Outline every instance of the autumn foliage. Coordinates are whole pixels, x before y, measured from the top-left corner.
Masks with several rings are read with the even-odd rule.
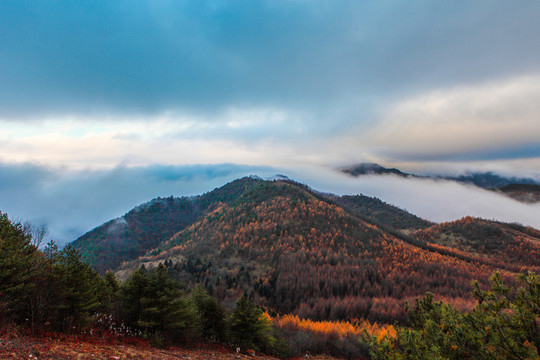
[[[137,260],[123,265],[122,270],[127,272],[143,264],[154,266],[159,262],[169,262],[175,276],[188,284],[203,284],[208,291],[231,307],[241,294],[279,313],[288,313],[315,320],[343,320],[366,319],[375,322],[403,321],[406,315],[404,303],[429,292],[463,310],[474,307],[474,299],[470,294],[472,281],[476,279],[487,288],[489,276],[498,269],[506,281],[514,282],[514,274],[528,270],[536,270],[540,255],[539,240],[532,235],[498,223],[469,218],[453,223],[434,225],[403,215],[393,209],[393,223],[413,224],[421,229],[405,232],[389,228],[383,223],[378,225],[358,217],[358,200],[350,197],[340,202],[334,197],[321,195],[295,183],[283,181],[268,182],[242,178],[235,186],[236,196],[222,197],[225,202],[213,202],[205,216]],[[384,204],[375,203],[376,209],[384,209]],[[347,204],[355,204],[354,209],[346,208]]]
[[[284,357],[290,354],[327,353],[348,358],[366,357],[369,349],[361,338],[366,334],[377,340],[399,337],[399,327],[410,323],[407,305],[429,292],[434,302],[443,302],[456,311],[465,313],[474,311],[477,299],[472,290],[483,291],[489,287],[489,277],[497,271],[501,280],[510,285],[517,285],[516,275],[540,270],[540,232],[522,226],[471,218],[435,225],[375,200],[321,194],[292,181],[266,181],[246,177],[199,197],[158,199],[133,210],[125,216],[95,230],[78,243],[83,255],[70,246],[60,251],[52,242],[43,251],[34,246],[20,224],[11,223],[5,214],[0,217],[0,322],[33,329],[49,328],[63,332],[87,331],[93,327],[102,334],[112,332],[145,337],[156,346],[203,341],[216,342],[269,352]],[[125,260],[115,273],[102,271]],[[101,251],[109,251],[104,261],[95,258]],[[118,258],[113,256],[115,247],[124,247]],[[269,321],[262,308],[274,319]],[[93,264],[94,270],[83,259]]]
[[[366,345],[362,339],[365,334],[372,336],[379,339],[386,339],[396,337],[396,330],[393,325],[385,324],[371,323],[365,320],[353,322],[343,321],[315,321],[308,319],[302,319],[294,315],[286,315],[274,318],[274,323],[288,343],[293,355],[299,355],[305,353],[329,353],[336,356],[348,358],[354,358],[365,357],[368,353]]]

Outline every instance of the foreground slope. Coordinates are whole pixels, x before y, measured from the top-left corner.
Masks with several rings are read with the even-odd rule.
[[[46,337],[0,337],[0,359],[48,359],[52,360],[65,359],[81,359],[112,360],[121,359],[144,360],[173,360],[184,359],[199,360],[224,359],[228,360],[245,359],[253,359],[252,355],[238,354],[230,349],[218,345],[202,344],[198,347],[186,348],[177,347],[157,348],[139,340],[135,341],[111,341],[103,339],[88,337],[87,339],[60,335],[56,338]],[[257,354],[257,358],[263,360],[277,360],[277,358],[266,355]],[[314,359],[332,359],[325,356],[315,356]]]
[[[510,250],[523,245],[529,250],[507,262],[497,263],[505,250],[495,257],[486,246],[476,248],[476,252],[465,246],[455,248],[430,236],[429,224],[419,219],[412,223],[413,235],[406,235],[396,227],[387,225],[377,226],[361,213],[361,207],[350,206],[355,200],[347,199],[348,206],[342,206],[331,196],[321,195],[301,185],[288,181],[268,181],[241,179],[235,185],[247,183],[234,197],[210,203],[203,216],[140,258],[122,265],[118,275],[124,277],[139,266],[152,267],[163,261],[184,282],[203,284],[210,292],[227,303],[244,294],[281,313],[293,313],[314,319],[366,318],[378,321],[392,321],[403,317],[403,302],[430,291],[462,308],[470,307],[473,302],[470,297],[471,281],[478,278],[483,285],[495,270],[503,270],[503,276],[507,277],[518,270],[536,269],[539,247],[533,236],[516,229],[506,231],[508,236],[497,238],[499,248]],[[488,244],[493,233],[487,232],[478,234]],[[504,226],[493,222],[494,227]]]

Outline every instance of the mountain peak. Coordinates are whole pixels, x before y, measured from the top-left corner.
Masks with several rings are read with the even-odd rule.
[[[83,258],[99,271],[114,270],[120,279],[126,279],[132,271],[143,265],[149,269],[164,263],[173,276],[189,286],[200,284],[227,306],[233,306],[236,299],[243,294],[278,313],[292,313],[301,317],[323,319],[367,318],[371,320],[394,322],[404,315],[403,300],[421,295],[428,291],[458,303],[469,293],[471,280],[478,279],[484,286],[493,271],[519,272],[538,269],[539,254],[538,233],[532,230],[468,217],[451,223],[433,224],[375,198],[360,195],[342,196],[320,193],[303,184],[288,180],[267,181],[246,176],[202,195],[189,198],[168,198],[155,200],[97,228],[72,244],[82,252]]]
[[[380,165],[376,163],[360,163],[353,165],[349,166],[339,169],[343,172],[355,176],[374,174],[380,175],[383,174],[392,174],[405,177],[410,175],[402,172],[398,169],[394,168],[387,168]]]

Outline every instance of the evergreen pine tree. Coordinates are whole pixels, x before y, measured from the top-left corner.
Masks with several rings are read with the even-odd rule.
[[[178,340],[186,329],[194,327],[197,323],[197,315],[195,305],[183,293],[181,283],[171,277],[166,266],[161,264],[155,269],[148,272],[141,268],[133,273],[129,280],[122,287],[122,301],[125,318],[129,325],[139,328],[149,337],[153,337],[161,342],[164,338],[174,341]]]
[[[56,281],[58,291],[56,305],[62,329],[67,330],[86,325],[94,311],[98,309],[100,305],[98,293],[100,280],[99,275],[87,264],[82,261],[79,252],[68,244],[59,254],[53,267],[54,280]]]
[[[513,359],[518,360],[539,359],[540,335],[538,319],[540,318],[540,285],[537,275],[531,273],[520,276],[523,286],[516,294],[510,288],[503,285],[500,276],[496,273],[491,280],[491,290],[483,291],[475,283],[473,293],[479,302],[472,312],[460,312],[450,305],[433,301],[433,295],[429,294],[423,299],[417,300],[411,310],[412,328],[400,329],[396,339],[385,339],[381,341],[367,337],[372,346],[372,355],[374,359],[389,359],[393,360],[410,359],[473,359],[500,360]]]
[[[10,321],[17,322],[26,321],[30,316],[30,311],[29,300],[35,290],[35,282],[33,281],[39,271],[40,255],[37,249],[31,243],[31,236],[25,233],[21,224],[11,222],[6,214],[0,213],[0,312],[2,321],[6,322]]]
[[[225,309],[220,305],[216,299],[212,297],[205,291],[203,287],[199,285],[194,290],[192,294],[192,298],[197,310],[199,317],[201,334],[204,339],[214,341],[220,341],[224,338],[226,326],[225,320],[226,316]]]
[[[232,343],[237,345],[244,349],[270,349],[275,340],[272,336],[272,327],[270,321],[261,309],[254,305],[243,295],[237,302],[236,307],[229,319],[229,337]]]
[[[120,284],[117,279],[115,274],[111,271],[107,271],[104,276],[100,280],[99,285],[98,294],[100,305],[100,310],[101,312],[116,316],[118,311],[118,307],[120,306],[119,302]]]
[[[121,309],[122,317],[128,326],[133,327],[137,327],[142,315],[143,306],[142,301],[149,285],[149,277],[145,269],[141,267],[132,273],[128,280],[122,284],[120,291],[121,297]]]

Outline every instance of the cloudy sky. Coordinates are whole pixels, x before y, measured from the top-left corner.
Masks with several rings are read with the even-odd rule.
[[[317,183],[321,173],[347,164],[368,161],[419,173],[483,170],[540,178],[540,21],[540,2],[534,0],[504,1],[338,1],[334,0],[156,1],[44,1],[4,0],[0,2],[0,209],[14,217],[49,224],[53,236],[64,242],[152,197],[202,193],[238,176],[255,173],[265,176],[279,171],[335,192],[359,192],[390,197],[392,202],[409,209],[419,206],[421,215],[439,221],[466,214],[467,208],[448,214],[423,206],[417,195],[431,186],[424,183],[415,187],[416,193],[403,182],[399,185],[409,201],[360,181],[347,187],[341,177]],[[526,216],[512,220],[516,213],[496,214],[481,211],[476,215],[530,223]],[[537,208],[523,208],[523,213],[531,212],[540,218]],[[440,184],[454,200],[456,191]],[[474,191],[462,186],[460,195]]]

